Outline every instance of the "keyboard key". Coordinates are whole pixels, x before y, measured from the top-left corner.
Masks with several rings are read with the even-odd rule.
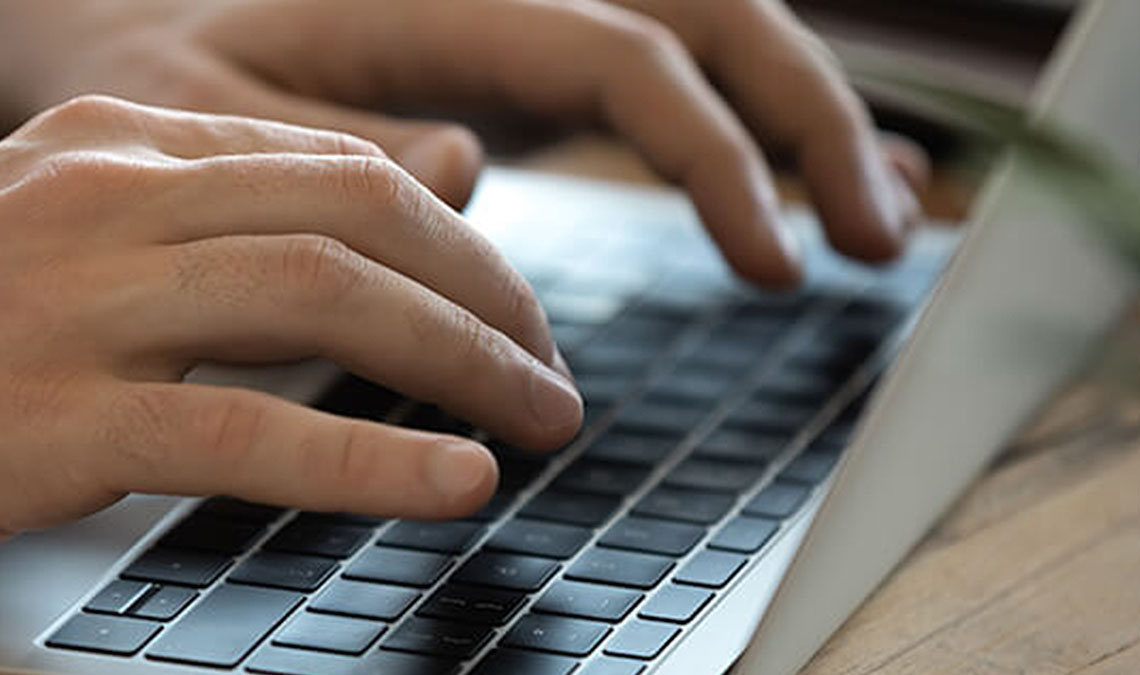
[[[479,524],[458,521],[438,522],[401,521],[396,523],[380,537],[379,543],[389,546],[458,554],[467,551],[479,538],[485,530]]]
[[[357,655],[363,653],[379,636],[387,628],[383,624],[352,618],[303,612],[291,621],[273,637],[272,643],[277,645]]]
[[[390,414],[405,399],[393,391],[353,375],[344,375],[321,396],[316,407],[321,410],[342,416],[375,421],[387,421]]]
[[[371,528],[375,528],[385,523],[386,519],[380,517],[357,514],[343,513],[313,512],[302,512],[296,516],[295,521],[312,522],[327,524]]]
[[[331,584],[308,605],[310,611],[352,616],[391,622],[396,620],[420,597],[420,593],[410,589],[379,584],[338,579]]]
[[[745,516],[738,516],[732,520],[711,539],[709,546],[713,548],[745,553],[753,553],[759,550],[775,533],[779,528],[779,522],[764,519]]]
[[[526,598],[525,594],[486,588],[453,584],[448,584],[432,595],[417,612],[419,616],[497,626],[506,623],[522,604]]]
[[[646,670],[647,664],[604,657],[591,662],[581,671],[580,675],[639,675]]]
[[[616,423],[622,430],[632,430],[672,437],[681,437],[686,435],[703,420],[707,412],[704,408],[689,405],[665,403],[638,402],[624,408],[618,413]]]
[[[636,620],[621,628],[615,637],[610,641],[605,650],[606,655],[646,660],[652,659],[658,656],[681,631],[680,627]]]
[[[638,614],[642,618],[681,624],[687,623],[693,619],[715,595],[710,591],[686,587],[671,584],[663,588],[646,602]]]
[[[492,629],[483,626],[416,617],[412,617],[399,625],[382,643],[383,649],[420,653],[428,655],[461,660],[469,658],[479,651],[492,634]]]
[[[837,391],[835,380],[810,371],[782,369],[764,379],[756,392],[756,398],[810,407],[818,409]]]
[[[195,509],[195,513],[228,520],[243,521],[265,525],[274,521],[283,514],[285,510],[279,507],[256,504],[230,497],[214,497],[205,501]]]
[[[114,580],[97,593],[87,604],[83,609],[88,612],[115,614],[123,614],[152,588],[150,584],[138,581]]]
[[[532,607],[535,612],[598,620],[613,623],[622,620],[644,596],[638,592],[598,585],[565,581],[559,581],[552,585]]]
[[[681,356],[680,364],[717,370],[721,372],[734,373],[746,372],[757,360],[762,353],[763,344],[751,338],[740,339],[742,337],[719,334],[714,334]]]
[[[649,474],[649,470],[644,468],[617,465],[594,461],[583,458],[577,460],[563,471],[554,481],[554,487],[563,490],[622,497],[636,490]]]
[[[594,548],[587,552],[570,567],[566,574],[567,579],[596,582],[642,589],[650,589],[660,582],[675,564],[671,559],[650,555],[599,548]]]
[[[479,522],[491,522],[496,520],[511,507],[516,498],[514,495],[511,495],[499,493],[492,497],[490,501],[481,509],[475,513],[467,517],[468,520]]]
[[[599,540],[600,546],[646,552],[672,556],[681,556],[688,552],[706,533],[705,528],[694,525],[667,522],[633,516],[627,516],[613,525]]]
[[[620,498],[564,491],[550,488],[532,498],[520,511],[520,515],[535,519],[559,522],[595,528],[605,522],[621,504]]]
[[[362,657],[354,657],[296,649],[267,646],[259,650],[247,664],[246,669],[251,672],[272,675],[361,675],[365,674],[390,675],[452,675],[459,669],[455,662],[416,655],[381,651],[373,651]]]
[[[458,582],[528,592],[537,591],[559,569],[558,563],[546,559],[502,553],[479,552],[457,570],[451,580]]]
[[[167,621],[173,619],[198,597],[199,593],[193,590],[174,586],[166,586],[158,589],[147,597],[140,606],[130,612],[130,615],[139,618],[163,621]]]
[[[451,565],[451,558],[440,554],[381,547],[374,547],[365,551],[349,565],[342,576],[351,579],[389,583],[417,587],[429,587],[441,577]]]
[[[743,567],[748,560],[746,556],[721,551],[709,550],[703,550],[693,557],[688,563],[684,565],[674,578],[674,582],[717,589],[726,585]]]
[[[577,660],[563,657],[504,649],[495,649],[472,671],[472,675],[569,675],[579,665]]]
[[[235,583],[278,588],[307,592],[317,589],[337,567],[337,562],[319,557],[269,552],[258,552],[251,556],[233,572],[229,575],[228,580]]]
[[[161,626],[155,623],[119,617],[79,614],[66,621],[46,642],[47,646],[61,648],[128,656],[137,652],[160,631]]]
[[[736,498],[730,495],[673,488],[662,486],[651,491],[633,508],[634,514],[667,520],[675,520],[707,525],[717,522],[729,511],[736,502]]]
[[[740,373],[727,372],[690,366],[681,366],[652,382],[646,392],[646,397],[656,401],[679,403],[683,405],[710,405],[718,400],[738,382]]]
[[[591,373],[577,378],[576,383],[580,394],[587,405],[607,407],[620,402],[631,389],[635,383],[635,379],[623,374]]]
[[[152,548],[136,560],[122,573],[122,577],[128,579],[168,583],[201,588],[210,584],[220,576],[233,562],[231,557],[219,554],[178,549]]]
[[[777,481],[767,486],[744,507],[744,514],[780,519],[790,516],[802,505],[810,493],[810,489],[801,485]]]
[[[237,555],[249,549],[265,530],[263,525],[256,523],[221,519],[206,515],[194,514],[171,529],[159,542],[160,546],[171,548],[186,548],[232,555]]]
[[[571,656],[588,656],[612,630],[605,624],[589,621],[553,616],[531,614],[520,619],[504,637],[501,645]]]
[[[791,439],[788,435],[774,434],[769,432],[727,428],[716,431],[698,445],[693,455],[719,460],[762,466],[769,462],[778,455]]]
[[[585,452],[584,457],[594,460],[620,464],[627,464],[646,467],[655,466],[676,447],[676,441],[670,438],[653,435],[629,433],[612,431],[595,440]]]
[[[303,517],[295,519],[280,530],[263,546],[264,550],[292,553],[316,555],[338,559],[349,557],[357,551],[373,533],[372,529],[345,525]]]
[[[759,480],[764,470],[764,465],[759,463],[755,466],[723,462],[701,458],[688,458],[665,477],[665,484],[676,487],[727,493],[738,493],[748,489]]]
[[[569,360],[572,371],[583,375],[602,374],[619,374],[631,377],[640,376],[652,363],[656,357],[655,348],[647,348],[641,344],[604,342],[604,336],[600,336],[570,356]]]
[[[502,526],[488,541],[486,548],[558,559],[565,559],[571,557],[592,537],[592,532],[587,529],[565,525],[520,519],[514,519]]]
[[[753,399],[733,412],[726,421],[726,425],[786,437],[793,436],[816,416],[818,410],[813,406],[800,406],[789,403],[774,402],[761,399]]]
[[[838,458],[836,454],[811,451],[807,451],[797,457],[785,467],[778,477],[783,480],[813,485],[822,482],[828,475],[836,463]]]
[[[303,596],[284,591],[224,584],[205,596],[178,622],[167,628],[146,654],[148,658],[224,668],[230,668],[236,665],[279,623],[301,602]]]

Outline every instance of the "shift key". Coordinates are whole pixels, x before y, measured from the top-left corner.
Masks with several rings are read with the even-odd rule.
[[[296,593],[270,589],[224,584],[204,598],[179,622],[165,631],[146,654],[148,658],[223,668],[234,667],[277,625],[301,602],[303,596]]]

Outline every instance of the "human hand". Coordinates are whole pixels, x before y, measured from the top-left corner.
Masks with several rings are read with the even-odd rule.
[[[581,407],[530,288],[490,244],[370,143],[347,135],[265,122],[158,110],[105,98],[83,98],[41,115],[0,144],[0,427],[0,537],[69,520],[108,505],[129,491],[190,494],[222,494],[315,510],[339,510],[421,518],[448,517],[474,510],[489,497],[497,481],[494,459],[474,441],[331,416],[255,392],[182,383],[181,377],[198,361],[262,362],[321,355],[416,398],[439,404],[508,441],[536,447],[558,447],[580,425]]]
[[[799,274],[794,243],[779,227],[776,195],[757,139],[790,152],[800,166],[833,245],[841,251],[872,262],[891,258],[899,251],[905,230],[918,218],[917,201],[876,138],[864,108],[820,42],[777,0],[571,0],[227,0],[191,3],[180,0],[123,0],[113,3],[70,0],[72,11],[61,11],[60,4],[11,1],[0,9],[25,14],[0,41],[19,54],[20,71],[29,105],[42,105],[82,91],[98,90],[177,107],[239,113],[346,131],[376,141],[448,202],[461,205],[472,187],[480,159],[478,143],[460,127],[394,121],[367,110],[416,107],[508,106],[550,117],[583,121],[603,119],[635,145],[661,173],[683,185],[730,263],[745,277],[777,286],[795,281]],[[921,175],[922,156],[904,144],[891,142],[896,164]]]

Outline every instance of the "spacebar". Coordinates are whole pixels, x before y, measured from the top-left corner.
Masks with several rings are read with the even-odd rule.
[[[204,598],[175,625],[165,630],[146,654],[148,658],[217,667],[234,667],[278,624],[301,602],[303,596],[285,591],[224,584]]]

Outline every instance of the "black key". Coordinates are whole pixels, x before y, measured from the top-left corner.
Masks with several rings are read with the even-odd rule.
[[[633,516],[627,516],[611,526],[598,542],[600,546],[625,549],[672,556],[681,556],[688,552],[706,533],[705,528],[695,525],[667,522]]]
[[[614,431],[605,434],[593,442],[583,455],[588,458],[613,463],[641,466],[653,466],[658,463],[676,447],[676,440],[655,435],[628,433]]]
[[[432,595],[417,611],[417,615],[433,618],[469,622],[488,625],[503,625],[514,614],[526,598],[525,594],[487,588],[448,584]]]
[[[483,626],[416,617],[412,617],[399,625],[382,643],[383,649],[421,653],[428,655],[460,660],[469,658],[479,651],[492,634],[492,629]]]
[[[793,436],[816,416],[817,410],[814,406],[801,406],[758,399],[754,399],[734,411],[727,420],[725,425],[787,437]]]
[[[401,521],[396,523],[380,537],[379,543],[391,546],[447,553],[461,553],[467,551],[479,538],[483,532],[482,525],[466,522],[429,522]]]
[[[558,559],[565,559],[571,557],[592,537],[591,530],[577,527],[516,518],[505,524],[491,537],[486,548]]]
[[[364,620],[345,617],[302,612],[291,621],[272,638],[272,643],[277,645],[349,654],[362,654],[387,628],[382,624]]]
[[[616,424],[624,430],[632,430],[672,437],[684,436],[702,421],[708,411],[703,407],[680,404],[637,402],[619,411]]]
[[[475,555],[456,571],[451,580],[458,582],[528,592],[536,591],[559,569],[558,563],[545,559],[502,553],[481,552]]]
[[[699,444],[694,454],[698,456],[725,461],[738,462],[761,466],[771,461],[791,441],[791,436],[762,431],[728,428],[723,428],[716,431]]]
[[[552,585],[540,599],[531,608],[536,612],[599,620],[614,623],[624,618],[643,597],[642,593],[604,586],[566,581],[559,581]]]
[[[790,516],[802,505],[810,493],[810,489],[805,486],[777,481],[767,486],[744,507],[744,514],[780,519]]]
[[[555,480],[553,485],[559,489],[622,497],[636,490],[649,474],[648,469],[604,463],[583,458],[576,461],[564,470]]]
[[[234,561],[228,556],[211,553],[177,549],[153,548],[134,561],[122,574],[122,578],[176,584],[194,587],[205,587],[218,578]]]
[[[258,552],[250,557],[233,572],[229,575],[228,580],[235,583],[280,588],[305,592],[316,590],[337,567],[337,562],[319,557],[269,552]]]
[[[339,579],[335,581],[309,604],[308,609],[312,611],[360,617],[385,621],[395,621],[420,597],[420,593],[407,588]]]
[[[84,607],[84,611],[91,612],[113,614],[123,614],[141,598],[150,591],[151,585],[147,583],[138,581],[114,580],[95,595]]]
[[[170,548],[186,548],[232,555],[236,555],[248,550],[264,531],[264,526],[256,523],[221,519],[206,515],[194,514],[174,527],[160,540],[159,545]]]
[[[427,431],[462,436],[470,436],[475,429],[472,425],[449,414],[435,406],[421,404],[416,406],[400,423],[402,426]]]
[[[787,369],[781,369],[764,379],[756,393],[757,398],[819,408],[836,390],[836,384],[833,379],[810,371]]]
[[[717,589],[726,585],[743,567],[748,560],[746,556],[721,551],[709,550],[703,550],[694,556],[688,563],[684,565],[674,578],[674,582]]]
[[[723,462],[701,458],[691,458],[685,460],[666,476],[664,483],[672,486],[691,489],[730,493],[739,493],[751,487],[763,474],[764,466],[758,462],[756,466]]]
[[[491,522],[498,519],[514,502],[516,496],[499,493],[495,495],[491,499],[484,507],[474,514],[468,516],[468,520],[479,522]]]
[[[504,637],[500,644],[506,646],[580,657],[589,655],[612,630],[605,624],[577,619],[531,614],[520,619]]]
[[[496,454],[500,472],[499,491],[503,493],[512,493],[527,488],[537,476],[548,466],[546,461],[537,457],[514,454],[504,456]]]
[[[684,405],[709,405],[717,401],[735,385],[741,373],[726,372],[712,369],[689,366],[682,366],[652,382],[647,391],[646,396],[656,401],[666,401],[680,403]]]
[[[255,523],[266,525],[276,520],[284,512],[282,508],[252,503],[230,497],[215,497],[204,501],[194,512],[223,519]]]
[[[628,313],[620,317],[606,327],[604,339],[639,345],[655,345],[662,346],[671,341],[685,324],[680,322],[658,317]]]
[[[720,334],[714,334],[682,356],[680,363],[689,366],[713,369],[721,372],[740,373],[747,371],[763,352],[762,344],[750,338]]]
[[[372,534],[372,529],[346,525],[341,525],[310,518],[300,517],[289,523],[275,534],[264,546],[265,550],[315,555],[339,559],[349,557],[359,549]]]
[[[224,668],[234,667],[278,624],[301,602],[303,596],[284,591],[224,584],[206,596],[177,623],[167,628],[146,654],[148,658]]]
[[[673,488],[662,486],[650,491],[633,509],[634,514],[669,520],[676,520],[701,524],[711,524],[720,520],[735,504],[736,498],[730,495]]]
[[[266,646],[259,650],[248,663],[246,669],[251,672],[272,675],[362,675],[366,674],[389,675],[452,675],[459,669],[455,662],[410,654],[379,651],[373,651],[362,657],[353,657],[297,649]]]
[[[471,675],[569,675],[578,666],[578,660],[550,655],[502,649],[495,649],[473,670]]]
[[[837,454],[807,451],[797,457],[785,467],[779,475],[780,480],[792,481],[812,485],[816,484],[824,480],[828,475],[838,459]]]
[[[343,416],[378,421],[386,421],[395,407],[405,399],[397,393],[358,377],[350,375],[345,375],[320,397],[316,407],[321,410]]]
[[[601,373],[591,373],[577,378],[576,383],[580,394],[587,405],[608,407],[620,401],[630,390],[635,382],[635,380],[626,375]]]
[[[667,585],[646,602],[639,613],[640,618],[683,624],[688,623],[702,610],[715,595],[710,591],[674,585]]]
[[[639,375],[649,368],[656,356],[653,349],[633,344],[613,343],[604,342],[599,337],[569,357],[572,370],[583,375],[598,374],[620,374],[632,377]]]
[[[745,516],[738,516],[732,520],[713,537],[709,543],[711,548],[747,553],[757,552],[775,533],[779,528],[779,522],[764,519]]]
[[[166,586],[158,589],[147,597],[137,608],[131,611],[129,615],[141,618],[162,621],[167,621],[175,617],[200,595],[194,590],[173,586]]]
[[[605,650],[606,655],[647,660],[652,659],[659,655],[681,631],[680,627],[669,625],[636,620],[621,628],[614,639],[610,641]]]
[[[591,662],[583,669],[579,675],[639,675],[645,671],[648,665],[631,661],[602,657]]]
[[[344,578],[397,584],[418,587],[428,587],[435,583],[451,565],[451,559],[445,555],[423,552],[381,547],[375,547],[365,551],[351,563],[344,573]]]
[[[332,525],[338,525],[368,528],[375,528],[385,523],[386,519],[380,517],[357,514],[343,513],[309,512],[301,512],[294,520],[300,522],[311,522]]]
[[[589,527],[595,527],[608,520],[621,503],[620,498],[582,493],[568,492],[551,488],[535,496],[521,509],[520,514],[529,518],[567,523]]]
[[[79,614],[66,621],[46,642],[47,646],[61,648],[129,656],[137,652],[160,631],[161,626],[155,623],[119,617]]]
[[[594,548],[587,552],[570,567],[565,575],[567,579],[596,582],[642,589],[649,589],[659,583],[675,564],[671,559],[650,555],[599,548]]]

